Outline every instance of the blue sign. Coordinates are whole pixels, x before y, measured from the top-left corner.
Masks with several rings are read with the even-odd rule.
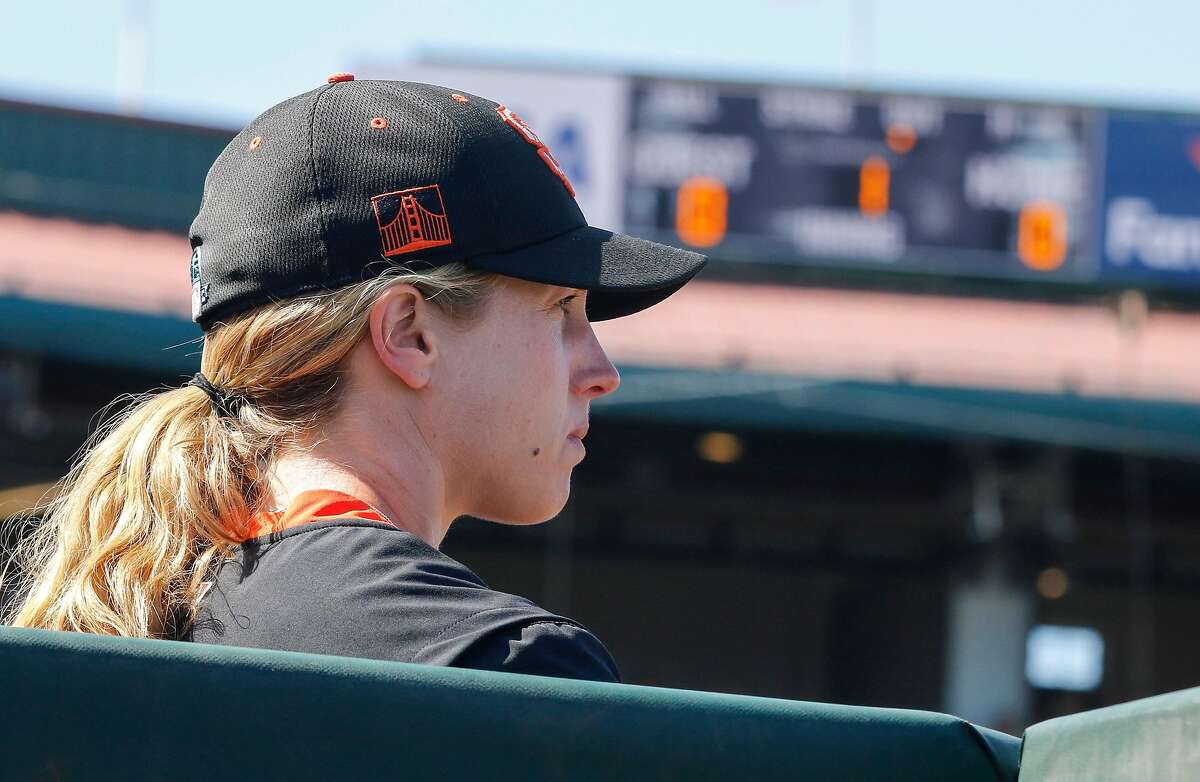
[[[1108,280],[1140,283],[1200,286],[1200,118],[1113,113],[1107,121],[1106,160],[1100,227],[1101,235],[1102,274]]]
[[[550,145],[554,155],[564,169],[568,178],[577,189],[586,189],[590,183],[587,161],[587,152],[583,137],[583,123],[573,118],[557,128]]]

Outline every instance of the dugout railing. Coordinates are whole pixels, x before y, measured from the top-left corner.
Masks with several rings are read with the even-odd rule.
[[[1192,691],[1033,726],[1022,740],[938,713],[835,705],[631,685],[620,685],[339,657],[0,627],[0,780],[303,780],[427,779],[446,780],[685,780],[730,779],[1012,781],[1196,778],[1200,695]],[[1153,749],[1164,742],[1176,747],[1174,754]]]

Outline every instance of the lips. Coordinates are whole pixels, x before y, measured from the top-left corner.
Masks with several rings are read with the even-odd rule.
[[[587,436],[589,428],[589,424],[586,423],[581,426],[571,431],[568,435],[582,440]]]

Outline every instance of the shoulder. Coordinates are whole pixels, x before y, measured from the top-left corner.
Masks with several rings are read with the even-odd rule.
[[[474,637],[455,658],[454,666],[607,682],[621,682],[616,663],[604,644],[581,624],[559,617],[548,615],[527,618],[497,627]]]
[[[382,579],[392,584],[398,580],[416,587],[423,584],[469,588],[486,586],[471,570],[409,532],[384,523],[358,519],[336,519],[305,524],[245,542],[227,567],[231,565],[246,577],[255,574],[261,579],[268,575],[291,587],[301,587],[297,582],[313,582],[325,586],[359,586]]]
[[[525,598],[490,589],[472,570],[407,532],[376,522],[346,519],[311,523],[246,542],[217,572],[192,634],[192,640],[207,642],[553,675],[616,680],[615,665],[599,640],[575,621],[550,613]]]
[[[219,636],[220,642],[269,647],[285,643],[295,650],[407,660],[428,638],[467,615],[503,606],[523,609],[528,601],[491,590],[468,567],[445,555],[412,534],[380,522],[346,519],[314,522],[246,541],[217,568],[197,621],[196,640]],[[205,627],[201,620],[216,619],[214,628]]]

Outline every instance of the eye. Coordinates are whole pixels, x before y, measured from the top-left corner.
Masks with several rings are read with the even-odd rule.
[[[570,303],[575,300],[578,296],[577,294],[573,294],[560,299],[557,304],[564,313],[568,313]]]

